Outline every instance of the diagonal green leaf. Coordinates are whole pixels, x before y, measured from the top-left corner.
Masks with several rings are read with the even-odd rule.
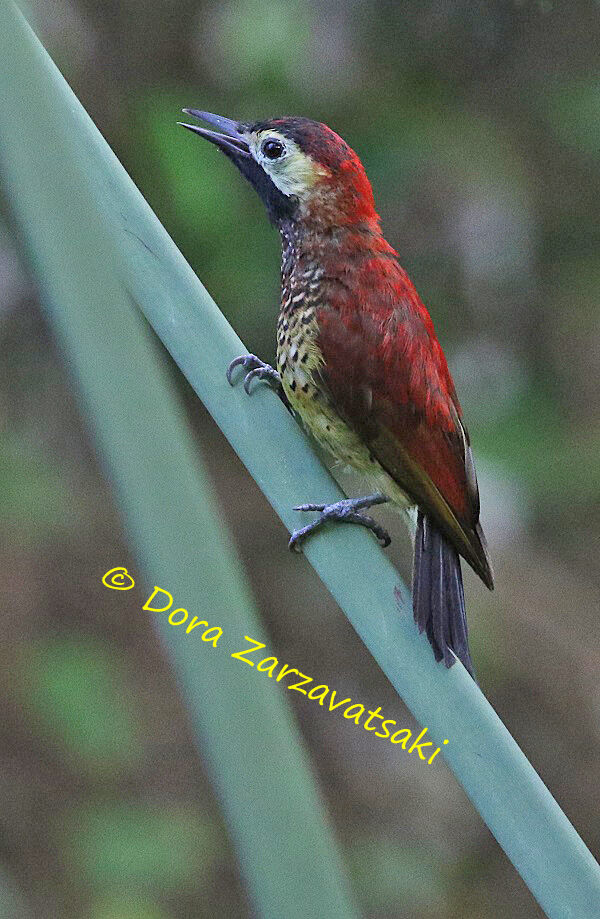
[[[295,523],[292,505],[308,500],[332,500],[340,493],[289,416],[271,393],[258,390],[251,400],[226,385],[223,371],[229,360],[244,350],[242,345],[42,50],[31,42],[7,7],[0,17],[4,60],[10,62],[14,84],[0,112],[6,175],[13,177],[15,206],[33,223],[51,222],[46,209],[53,200],[60,211],[66,204],[60,195],[54,199],[38,182],[29,190],[23,176],[24,167],[9,156],[12,149],[27,153],[29,180],[44,170],[57,180],[75,156],[65,140],[75,136],[89,176],[93,176],[101,212],[129,290],[286,525],[291,529]],[[596,917],[600,891],[600,872],[596,862],[489,704],[459,664],[448,671],[434,664],[426,639],[416,634],[407,601],[400,612],[393,594],[399,576],[367,534],[357,530],[315,535],[306,549],[306,554],[386,674],[418,719],[438,743],[449,738],[444,756],[480,813],[549,916]],[[126,511],[141,544],[149,539],[140,524],[155,525],[158,515],[146,521],[122,487]],[[21,111],[37,112],[41,99],[49,103],[42,123],[11,124]],[[97,260],[78,251],[78,277],[98,278]],[[205,511],[194,502],[184,517],[180,537],[194,530],[194,520],[205,520]],[[139,381],[134,373],[119,378],[120,392],[138,392]],[[174,563],[172,581],[185,594],[186,572]],[[120,293],[112,284],[103,293],[119,302]],[[36,213],[34,191],[43,198],[42,214]],[[42,146],[50,129],[57,146]],[[62,335],[77,348],[63,321]],[[38,233],[39,252],[50,240]],[[92,304],[98,301],[93,289],[89,293]],[[57,163],[61,150],[68,158]],[[100,321],[92,332],[101,335]],[[221,544],[218,558],[228,550]],[[116,473],[121,465],[114,456]],[[123,410],[122,400],[113,409]]]
[[[243,645],[245,633],[260,640],[262,632],[244,576],[223,526],[163,362],[120,277],[121,246],[100,210],[95,189],[97,170],[81,150],[81,137],[70,125],[71,94],[63,80],[56,84],[50,62],[12,3],[0,2],[0,56],[3,61],[0,98],[0,173],[21,228],[54,327],[76,380],[104,461],[120,495],[125,521],[148,583],[172,589],[177,602],[222,628],[225,648],[215,648],[173,629],[165,617],[154,617],[180,678],[199,746],[211,770],[250,893],[260,916],[298,917],[327,915],[350,919],[355,916],[340,859],[286,701],[278,686],[227,654]],[[98,569],[99,591],[104,572]]]

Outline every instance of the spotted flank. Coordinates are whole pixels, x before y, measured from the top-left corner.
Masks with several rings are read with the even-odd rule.
[[[337,465],[354,469],[362,475],[368,488],[385,494],[403,510],[412,503],[400,486],[389,476],[356,432],[344,422],[337,411],[320,374],[325,362],[318,344],[319,329],[316,317],[317,311],[323,303],[323,269],[313,261],[305,262],[296,252],[296,241],[291,234],[282,233],[283,240],[282,263],[282,302],[277,327],[277,367],[286,397],[305,428],[332,457]]]

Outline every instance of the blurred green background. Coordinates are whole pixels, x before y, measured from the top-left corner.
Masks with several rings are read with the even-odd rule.
[[[598,851],[597,787],[600,776],[599,706],[600,382],[600,170],[600,6],[591,2],[326,2],[106,0],[29,0],[25,11],[63,73],[249,349],[273,359],[278,292],[279,245],[256,197],[223,156],[174,125],[184,105],[245,119],[300,113],[327,122],[358,150],[370,175],[386,233],[429,307],[447,353],[472,436],[482,491],[482,515],[496,569],[497,591],[491,595],[466,573],[473,653],[482,688],[589,846]],[[170,919],[249,915],[249,907],[211,788],[196,755],[177,688],[146,614],[140,614],[143,589],[117,595],[100,587],[101,574],[118,564],[135,568],[65,366],[44,321],[6,211],[0,219],[0,556],[3,639],[0,649],[0,771],[1,871],[14,889],[24,891],[34,916],[62,919]],[[379,919],[541,916],[540,910],[444,765],[425,767],[298,696],[293,703],[365,915]],[[287,553],[284,529],[184,381],[177,376],[190,421],[205,446],[222,508],[248,572],[278,658],[407,724],[412,720],[306,562]],[[406,576],[410,570],[407,539],[399,537],[390,551]]]

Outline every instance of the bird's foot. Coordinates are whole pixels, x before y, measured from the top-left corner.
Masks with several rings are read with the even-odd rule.
[[[328,505],[322,504],[305,504],[295,507],[294,510],[302,512],[316,511],[321,514],[314,522],[293,532],[289,542],[289,549],[298,551],[304,539],[328,521],[335,521],[359,524],[371,530],[381,542],[384,548],[391,543],[390,535],[371,516],[359,513],[360,509],[369,508],[374,505],[386,503],[389,499],[384,495],[379,493],[359,498],[349,498]]]
[[[227,381],[233,386],[233,373],[238,366],[242,366],[246,372],[244,380],[244,388],[247,394],[250,394],[252,382],[256,379],[265,382],[274,389],[287,407],[288,403],[283,390],[280,374],[270,365],[264,362],[254,354],[248,354],[237,357],[229,365],[226,373]]]

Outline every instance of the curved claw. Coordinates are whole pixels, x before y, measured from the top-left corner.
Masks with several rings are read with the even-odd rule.
[[[253,354],[248,354],[237,357],[230,363],[226,372],[226,377],[230,385],[233,385],[232,377],[235,369],[239,366],[241,366],[248,370],[244,379],[244,389],[249,396],[252,382],[255,378],[266,382],[274,388],[281,391],[281,381],[279,373],[272,367]]]
[[[270,385],[276,387],[280,386],[280,378],[278,373],[269,365],[264,365],[256,367],[247,373],[244,382],[244,388],[247,394],[250,395],[250,388],[253,380],[256,379],[265,381]]]
[[[293,531],[289,540],[288,545],[289,550],[292,551],[301,552],[301,544],[305,538],[307,536],[317,528],[313,523],[302,528],[297,529]],[[316,521],[317,525],[320,521]]]
[[[246,354],[238,357],[231,361],[226,372],[226,378],[230,385],[233,385],[232,379],[233,371],[239,366],[246,368],[253,365],[253,369],[264,366],[262,361],[256,356],[252,354]]]
[[[295,529],[292,533],[290,538],[288,542],[288,550],[293,551],[300,552],[301,550],[298,544],[298,535],[299,531]]]
[[[388,532],[381,526],[370,516],[357,513],[355,514],[349,514],[344,520],[362,525],[371,530],[380,542],[383,548],[385,548],[391,544],[391,538]]]

